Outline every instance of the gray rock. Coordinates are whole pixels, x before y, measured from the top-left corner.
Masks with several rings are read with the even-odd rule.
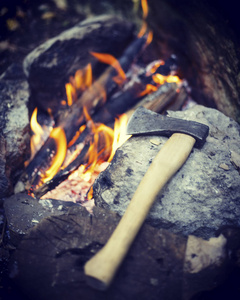
[[[4,207],[5,213],[7,220],[12,244],[17,245],[23,237],[27,234],[29,230],[37,225],[43,219],[49,216],[65,214],[68,211],[69,207],[75,206],[79,206],[77,203],[48,199],[44,200],[38,200],[34,198],[23,193],[19,193],[17,194],[5,199],[4,203]]]
[[[0,198],[1,198],[9,194],[12,188],[13,181],[19,170],[23,168],[24,160],[25,162],[30,154],[30,134],[28,110],[29,88],[28,83],[22,71],[22,67],[18,65],[13,65],[0,77],[0,152],[1,150],[0,159]]]
[[[169,111],[169,116],[202,122],[210,127],[210,132],[206,142],[202,149],[194,149],[187,161],[184,165],[163,189],[158,196],[149,214],[147,220],[151,225],[164,228],[176,233],[187,235],[192,234],[205,238],[211,237],[220,226],[231,225],[240,226],[240,178],[238,162],[240,151],[240,125],[216,110],[197,105],[188,110],[175,112]],[[118,150],[111,164],[98,178],[93,185],[95,204],[123,215],[138,185],[154,157],[167,139],[166,137],[151,136],[147,137],[132,137]]]

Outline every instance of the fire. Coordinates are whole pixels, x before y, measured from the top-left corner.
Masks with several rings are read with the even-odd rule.
[[[29,160],[25,162],[25,167],[27,166],[34,156],[35,154],[40,148],[46,139],[49,133],[49,131],[53,128],[51,127],[43,126],[43,127],[38,123],[37,119],[38,111],[37,107],[36,107],[33,112],[30,121],[30,127],[33,133],[31,139],[30,144],[31,152],[31,156]]]
[[[67,142],[64,130],[62,128],[58,127],[57,127],[53,129],[50,134],[50,137],[53,138],[56,143],[56,152],[53,159],[51,166],[45,173],[42,178],[42,181],[43,183],[49,180],[57,173],[63,162],[65,158],[66,154],[67,146]]]
[[[86,123],[79,128],[72,140],[67,143],[65,132],[61,127],[54,128],[50,133],[49,137],[55,141],[56,149],[50,166],[42,176],[40,185],[50,180],[59,170],[67,167],[81,152],[83,148],[89,145],[88,151],[84,158],[84,163],[69,176],[67,180],[76,182],[76,179],[87,182],[88,192],[83,188],[84,191],[88,193],[88,199],[92,198],[92,190],[90,187],[100,172],[104,170],[111,161],[116,151],[130,136],[126,136],[126,129],[128,120],[127,115],[123,114],[119,118],[115,119],[114,128],[109,127],[102,123],[94,123],[88,111],[89,108],[87,103],[83,108],[83,113]],[[74,75],[70,77],[69,82],[65,85],[67,101],[62,100],[61,104],[70,107],[80,96],[85,90],[90,93],[92,92],[97,95],[101,95],[105,102],[108,98],[104,87],[96,81],[92,85],[92,69],[90,63],[84,69],[76,71]],[[180,79],[176,76],[172,75],[166,76],[156,73],[158,69],[164,62],[160,60],[153,63],[146,71],[147,84],[142,88],[143,90],[136,96],[139,97],[157,91],[158,87],[166,82],[174,82],[179,83]],[[116,70],[117,74],[113,79],[119,85],[127,84],[129,79],[123,70],[119,62],[114,56],[105,53],[89,52],[101,62],[110,65]],[[37,121],[37,109],[35,109],[31,119],[31,127],[34,134],[31,141],[33,155],[36,151],[36,147],[41,143],[41,138],[44,134],[44,130]],[[143,13],[143,25],[139,32],[138,37],[145,35],[147,31],[146,19],[148,15],[148,7],[147,0],[142,0],[141,2]],[[76,144],[77,140],[86,130],[90,132],[87,138],[80,146]],[[146,45],[151,43],[153,36],[152,32],[148,30]],[[79,195],[77,188],[71,189],[72,194]],[[73,145],[76,146],[76,151],[71,150]]]
[[[68,106],[71,106],[73,102],[73,98],[76,99],[76,90],[72,85],[71,83],[67,83],[65,86],[66,90],[67,100]]]
[[[153,92],[157,91],[158,88],[155,86],[151,84],[147,84],[145,90],[140,93],[139,96],[140,97],[144,96]]]
[[[36,151],[36,147],[41,143],[41,137],[42,137],[44,132],[40,124],[38,123],[37,118],[37,114],[38,110],[37,107],[36,107],[33,112],[30,121],[30,125],[33,132],[34,133],[31,140],[31,152],[33,156]]]
[[[127,117],[124,113],[121,117],[115,120],[114,129],[103,124],[102,123],[98,124],[93,122],[85,107],[84,108],[84,114],[88,122],[88,126],[91,127],[91,131],[93,135],[92,141],[90,144],[89,150],[87,154],[88,162],[83,171],[81,176],[85,181],[89,181],[91,179],[92,175],[96,169],[96,166],[105,162],[110,162],[112,159],[117,149],[130,137],[126,135]]]
[[[70,82],[65,85],[65,87],[67,99],[68,106],[72,105],[74,101],[76,101],[79,94],[88,88],[92,85],[92,69],[91,64],[87,64],[85,68],[81,70],[76,70],[75,75],[70,77]]]
[[[53,128],[49,137],[55,140],[56,147],[56,151],[53,155],[53,159],[50,166],[41,177],[41,181],[40,185],[52,179],[54,175],[58,172],[60,168],[64,168],[70,164],[73,159],[82,151],[77,148],[76,153],[74,152],[70,155],[71,157],[66,158],[67,149],[71,147],[87,127],[90,129],[91,140],[88,151],[86,155],[87,163],[79,167],[77,171],[78,177],[85,181],[92,184],[97,175],[103,170],[112,159],[118,147],[120,147],[130,136],[126,136],[127,116],[123,115],[115,120],[114,129],[101,123],[94,123],[85,107],[83,107],[83,111],[86,121],[86,125],[82,125],[72,140],[67,144],[65,133],[63,129],[59,127]],[[43,135],[43,130],[37,121],[37,109],[35,109],[31,118],[31,125],[34,132],[31,142],[33,146],[37,146],[40,141],[39,135]],[[68,178],[76,177],[76,171]],[[90,194],[88,196],[90,199]]]
[[[146,19],[148,15],[148,5],[147,0],[141,0],[141,5],[143,13],[143,21],[142,26],[138,34],[138,36],[139,38],[143,36],[146,32],[147,30],[147,26]]]
[[[111,65],[117,71],[118,75],[113,78],[115,81],[115,82],[119,84],[123,83],[126,79],[126,75],[121,66],[118,60],[113,56],[109,54],[102,53],[90,52],[94,57],[95,57],[101,62]]]
[[[166,82],[170,83],[171,82],[180,83],[181,81],[179,77],[174,75],[171,75],[165,76],[158,73],[152,76],[153,81],[158,84],[161,85],[165,83]]]
[[[127,126],[128,118],[126,114],[124,114],[120,116],[120,118],[115,120],[114,127],[114,131],[112,147],[111,153],[108,159],[108,161],[109,163],[112,159],[117,149],[130,138],[130,136],[126,134],[126,130]]]
[[[167,82],[168,83],[175,83],[179,84],[182,82],[180,78],[178,76],[174,75],[169,75],[165,76],[159,73],[156,73],[152,75],[152,79],[155,84],[156,85],[150,84],[146,84],[146,86],[144,90],[137,96],[142,97],[153,92],[155,92],[159,89],[157,88]],[[159,66],[163,64],[164,63],[158,62],[156,62],[156,64],[152,66],[149,72],[151,74],[156,71]]]

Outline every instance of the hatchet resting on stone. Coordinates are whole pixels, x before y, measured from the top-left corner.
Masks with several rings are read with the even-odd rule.
[[[170,137],[155,157],[144,176],[118,225],[106,244],[102,249],[85,264],[84,269],[88,284],[96,289],[103,290],[107,289],[129,249],[144,221],[156,197],[163,187],[180,168],[184,164],[192,150],[193,146],[201,148],[204,144],[209,131],[209,126],[197,122],[173,118],[161,115],[141,107],[134,112],[128,123],[127,133],[133,135],[161,135]]]

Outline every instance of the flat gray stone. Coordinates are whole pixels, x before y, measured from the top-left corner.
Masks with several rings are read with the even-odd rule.
[[[205,238],[213,236],[216,230],[223,226],[228,225],[240,226],[240,176],[239,172],[240,142],[240,125],[217,110],[197,105],[187,111],[169,112],[169,116],[202,122],[210,127],[209,135],[205,144],[201,150],[195,148],[185,164],[165,186],[158,196],[146,220],[152,225],[167,229],[175,233],[180,233],[186,235],[192,234]],[[117,212],[122,217],[137,187],[154,157],[168,138],[154,136],[144,137],[131,137],[117,152],[112,162],[106,170],[100,174],[93,186],[95,203],[99,206]]]

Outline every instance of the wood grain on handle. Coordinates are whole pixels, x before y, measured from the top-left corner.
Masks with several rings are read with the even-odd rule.
[[[139,185],[126,211],[115,230],[106,244],[102,249],[85,264],[84,268],[88,283],[93,287],[100,290],[105,290],[110,284],[118,268],[122,262],[144,221],[149,211],[157,196],[163,187],[168,181],[180,168],[184,163],[190,154],[195,142],[194,138],[188,135],[176,133],[175,132],[167,141],[154,159]]]

